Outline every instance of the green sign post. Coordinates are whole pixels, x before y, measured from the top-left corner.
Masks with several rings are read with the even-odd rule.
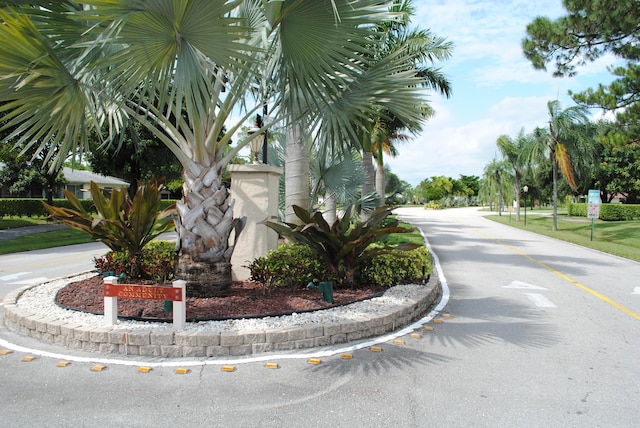
[[[596,218],[599,218],[600,202],[600,195],[599,190],[590,189],[588,192],[588,208],[587,217],[592,219],[591,232],[591,241],[593,241],[594,231],[594,223]]]

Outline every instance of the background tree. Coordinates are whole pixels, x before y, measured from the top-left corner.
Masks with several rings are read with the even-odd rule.
[[[576,102],[589,107],[597,107],[616,112],[619,125],[618,133],[626,134],[629,143],[638,143],[640,132],[640,18],[637,0],[623,0],[612,2],[604,2],[597,0],[566,0],[562,2],[568,14],[553,21],[540,16],[527,26],[528,35],[522,42],[524,52],[535,68],[546,70],[548,64],[554,64],[554,76],[571,76],[575,74],[578,67],[593,61],[609,53],[623,61],[624,65],[609,69],[616,78],[610,85],[600,85],[595,89],[591,88],[581,93],[570,93]]]
[[[471,199],[478,196],[480,184],[480,177],[474,176],[460,175],[456,181],[457,185],[461,190],[461,194],[467,195],[468,201],[469,206],[473,203]]]
[[[407,182],[402,180],[386,166],[385,169],[385,187],[386,191],[385,204],[390,206],[406,204],[412,202],[412,198],[409,192],[411,185]]]
[[[494,202],[497,204],[499,216],[501,214],[504,207],[505,195],[505,191],[511,184],[511,176],[509,173],[509,166],[506,161],[507,160],[494,158],[489,164],[485,166],[479,194],[481,192],[484,196],[485,200],[489,202],[491,210]]]
[[[402,69],[415,72],[421,87],[437,91],[447,98],[451,95],[451,83],[434,63],[450,58],[453,48],[453,44],[425,29],[410,29],[411,16],[416,12],[411,0],[403,0],[393,4],[389,11],[398,14],[399,19],[382,23],[377,29],[378,36],[372,50],[374,54],[373,61],[382,63],[390,58],[397,57],[399,52],[405,52]],[[413,115],[400,114],[398,110],[381,109],[378,113],[373,115],[370,123],[364,126],[364,132],[359,141],[362,151],[363,167],[365,174],[365,183],[363,189],[363,195],[370,193],[375,189],[380,199],[380,204],[384,203],[385,188],[384,167],[383,154],[394,156],[395,150],[394,143],[409,138],[400,132],[405,131],[414,134],[421,130],[423,122],[433,115],[435,111],[424,101],[413,108],[422,115],[417,118]],[[374,171],[373,160],[375,156],[377,166]]]
[[[3,142],[0,148],[0,187],[6,187],[11,195],[17,197],[39,197],[42,191],[49,204],[53,204],[53,199],[57,192],[66,182],[62,171],[63,165],[58,165],[53,162],[53,158],[47,159],[44,153],[33,155],[33,150],[24,152],[17,146]],[[48,149],[55,152],[56,148],[52,147]]]
[[[552,167],[552,175],[553,191],[552,195],[553,213],[553,231],[557,230],[558,184],[558,170],[562,173],[563,178],[572,190],[576,191],[577,187],[572,164],[572,157],[586,156],[592,152],[594,141],[585,139],[582,133],[584,126],[588,123],[588,119],[585,108],[581,106],[573,106],[563,110],[559,101],[553,100],[547,103],[549,119],[547,128],[537,128],[532,135],[534,141],[530,155],[532,159],[540,158],[546,153]]]
[[[497,145],[504,158],[505,162],[509,167],[513,176],[514,191],[516,203],[516,221],[520,221],[520,200],[522,189],[522,177],[530,161],[530,154],[532,150],[533,140],[526,134],[522,128],[514,139],[506,135],[501,135],[497,140]]]
[[[182,186],[182,166],[173,155],[167,146],[160,141],[146,128],[137,122],[129,122],[118,139],[118,144],[102,144],[103,139],[97,138],[90,142],[90,150],[87,154],[86,158],[94,172],[105,175],[115,176],[123,179],[129,183],[128,193],[131,198],[135,195],[138,181],[148,180],[153,176],[165,178],[165,185],[172,193],[172,197],[178,197]]]

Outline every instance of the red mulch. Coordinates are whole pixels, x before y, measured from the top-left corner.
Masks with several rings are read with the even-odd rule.
[[[277,287],[265,293],[260,283],[246,281],[242,282],[234,282],[228,297],[198,298],[187,298],[187,320],[209,320],[271,316],[324,309],[335,306],[345,305],[381,294],[386,288],[378,286],[369,286],[356,289],[334,289],[334,304],[328,304],[322,300],[322,294],[317,290],[311,290],[304,288],[292,289]],[[56,303],[66,308],[100,314],[104,312],[103,279],[99,275],[88,279],[71,283],[59,291],[56,297]],[[163,301],[118,298],[118,316],[149,320],[172,320],[172,313],[163,312]]]

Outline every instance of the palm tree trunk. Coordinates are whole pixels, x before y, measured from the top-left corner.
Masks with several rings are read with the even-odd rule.
[[[305,209],[309,209],[310,205],[309,164],[309,149],[300,124],[292,124],[287,128],[286,135],[285,183],[285,221],[289,223],[299,223],[300,221],[295,214],[293,210],[293,205],[297,205]]]
[[[516,206],[516,222],[520,222],[520,210],[521,180],[520,174],[516,172],[515,180],[515,184]]]
[[[557,163],[555,160],[555,151],[552,151],[552,170],[553,192],[553,212],[552,231],[557,231],[557,221],[558,191],[557,181],[558,179],[558,168]]]
[[[179,217],[176,221],[178,236],[177,248],[179,252],[179,260],[175,276],[187,282],[187,295],[197,297],[209,297],[226,295],[232,282],[231,265],[230,261],[234,246],[229,243],[230,234],[235,230],[234,245],[245,223],[245,219],[233,219],[233,204],[227,188],[223,184],[216,163],[209,165],[200,165],[199,171],[184,169],[183,199],[176,204]]]
[[[325,197],[325,210],[323,214],[324,219],[329,225],[333,225],[337,218],[337,213],[336,200],[331,194],[327,193]]]
[[[368,151],[364,151],[362,159],[364,174],[364,181],[362,187],[362,197],[371,194],[375,190],[374,185],[374,178],[375,174],[372,160],[373,156],[372,152]]]
[[[385,175],[384,166],[382,160],[381,154],[379,154],[380,159],[377,161],[377,165],[375,173],[375,183],[376,191],[380,199],[377,206],[381,206],[385,205],[385,196],[386,192],[385,185]]]

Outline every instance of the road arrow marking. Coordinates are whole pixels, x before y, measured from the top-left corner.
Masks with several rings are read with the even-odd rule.
[[[540,307],[544,307],[551,308],[558,307],[552,303],[552,302],[542,295],[538,294],[530,293],[524,293],[525,296],[533,303],[537,306]]]
[[[635,287],[633,292],[630,294],[639,294],[640,296],[640,287]]]
[[[535,285],[534,285],[519,281],[514,281],[509,284],[510,285],[502,286],[502,288],[509,289],[522,289],[541,290],[547,290],[547,288]]]

